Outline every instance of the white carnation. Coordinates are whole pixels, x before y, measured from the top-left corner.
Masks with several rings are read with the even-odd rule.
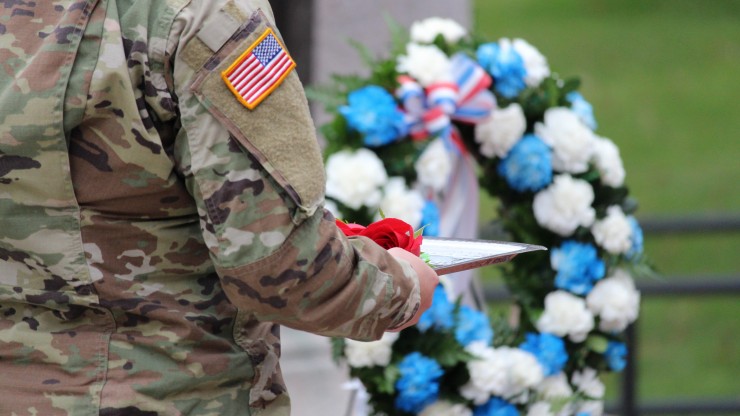
[[[362,367],[385,366],[389,365],[392,354],[392,346],[400,334],[396,333],[386,332],[380,340],[369,342],[364,342],[347,339],[345,345],[344,351],[347,361],[350,366],[355,368]]]
[[[461,387],[459,391],[462,397],[472,401],[475,405],[481,405],[487,402],[490,398],[490,393],[487,391],[477,386],[470,381]]]
[[[472,411],[463,404],[456,404],[446,401],[438,401],[426,407],[418,416],[472,416]]]
[[[614,205],[607,208],[607,214],[605,218],[596,221],[592,226],[591,231],[597,244],[598,244],[611,254],[623,254],[628,252],[632,246],[632,228],[629,221],[622,210],[619,206]]]
[[[489,399],[491,390],[505,383],[505,379],[506,363],[501,361],[496,355],[494,349],[481,342],[474,342],[465,347],[466,351],[473,355],[475,358],[467,363],[468,370],[471,377],[470,381],[460,388],[461,395],[479,405],[486,403]]]
[[[569,403],[563,404],[558,402],[554,403],[543,401],[539,401],[530,406],[527,416],[573,416],[579,414],[574,411],[574,406]]]
[[[550,403],[541,401],[535,403],[530,406],[526,416],[554,416],[554,413],[552,411]]]
[[[508,393],[504,390],[503,396],[509,398],[520,396],[527,389],[533,388],[543,380],[544,376],[544,370],[535,356],[528,352],[518,348],[511,348],[508,352],[510,362],[509,375],[509,381],[511,385]],[[525,401],[528,397],[522,397]]]
[[[535,388],[545,399],[551,400],[561,398],[569,397],[573,395],[573,390],[568,382],[566,374],[561,371],[560,373],[546,378]]]
[[[552,184],[544,190],[536,194],[533,201],[533,211],[538,224],[564,237],[571,235],[579,226],[590,227],[595,219],[595,211],[591,205],[594,200],[594,191],[590,184],[584,180],[576,179],[566,174],[562,174],[555,177]]]
[[[432,43],[438,35],[442,35],[446,42],[451,43],[455,43],[464,37],[467,33],[466,29],[454,20],[440,17],[432,17],[413,23],[410,30],[411,41],[418,43]]]
[[[352,209],[358,209],[364,205],[371,208],[377,207],[381,198],[380,188],[387,180],[387,174],[382,162],[375,153],[367,149],[359,149],[353,152],[346,150],[332,154],[327,160],[326,169],[327,176],[326,195],[333,198]]]
[[[545,299],[545,309],[535,325],[540,332],[548,332],[563,337],[568,336],[572,342],[581,342],[585,340],[588,334],[594,327],[594,318],[591,312],[587,309],[585,300],[568,292],[558,290],[548,294]]]
[[[516,38],[512,40],[512,45],[515,51],[522,57],[526,71],[525,82],[528,86],[535,87],[539,85],[546,77],[550,75],[550,69],[546,59],[540,52],[540,51],[523,39]]]
[[[591,399],[597,399],[583,401],[578,403],[575,414],[585,413],[591,416],[601,416],[603,413],[603,401],[598,399],[603,399],[605,392],[605,386],[600,379],[596,370],[587,366],[584,370],[576,371],[573,375],[571,381],[580,393]]]
[[[616,269],[612,275],[598,282],[588,295],[586,301],[589,309],[600,318],[599,329],[605,332],[614,332],[623,331],[628,325],[636,320],[639,313],[640,293],[636,288],[630,275],[624,269]]]
[[[564,107],[549,108],[545,113],[543,122],[535,123],[535,134],[539,137],[553,149],[552,166],[555,171],[574,173],[582,173],[587,171],[594,152],[595,135],[580,119],[571,109]]]
[[[507,400],[515,402],[522,398],[526,399],[527,389],[534,387],[543,380],[543,371],[541,366],[534,355],[518,348],[502,347],[494,349],[477,342],[465,348],[472,354],[478,358],[470,361],[467,365],[471,380],[461,388],[461,395],[477,404],[483,404],[493,395],[499,396]]]
[[[582,393],[592,399],[599,399],[603,398],[605,391],[605,386],[598,376],[598,373],[594,368],[587,367],[582,370],[575,372],[571,379],[572,383],[577,389],[577,391]]]
[[[480,145],[480,153],[489,158],[495,156],[502,158],[506,156],[510,150],[524,134],[526,130],[526,119],[522,108],[518,103],[514,103],[503,109],[495,109],[488,118],[476,125],[475,132],[475,139]]]
[[[383,196],[380,204],[380,208],[386,217],[400,219],[408,223],[415,229],[419,228],[422,218],[422,213],[424,206],[424,198],[418,190],[410,189],[406,186],[405,181],[402,177],[392,177],[388,181],[383,190]]]
[[[408,43],[406,49],[406,55],[400,55],[397,60],[397,64],[396,68],[399,73],[406,73],[418,81],[421,85],[426,86],[448,77],[450,70],[450,61],[446,54],[434,45],[421,45],[414,43]]]
[[[596,167],[600,174],[601,182],[605,185],[612,187],[619,187],[623,185],[626,174],[618,147],[609,139],[596,136],[595,142],[593,160]]]
[[[437,139],[429,144],[414,164],[419,183],[422,185],[431,187],[435,191],[442,191],[446,186],[452,171],[452,160],[449,152],[441,139]]]
[[[581,403],[577,409],[574,414],[586,414],[590,416],[602,416],[604,413],[604,402],[600,400],[593,400],[591,401],[586,401]]]

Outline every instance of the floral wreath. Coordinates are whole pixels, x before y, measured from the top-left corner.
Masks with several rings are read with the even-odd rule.
[[[438,235],[441,212],[439,206],[456,186],[450,175],[456,157],[474,160],[480,188],[499,200],[498,218],[510,240],[547,246],[548,252],[526,254],[502,266],[504,279],[517,307],[516,318],[494,317],[452,298],[444,284],[435,291],[433,304],[416,326],[369,343],[335,339],[335,358],[348,362],[351,376],[359,378],[368,394],[372,415],[602,415],[605,386],[599,376],[606,371],[620,371],[626,366],[625,328],[638,317],[640,296],[632,277],[650,271],[643,255],[642,231],[632,214],[637,207],[624,184],[625,172],[616,144],[597,134],[592,107],[578,92],[578,79],[562,79],[550,71],[546,58],[525,40],[502,38],[493,43],[477,39],[450,19],[431,18],[414,23],[409,32],[392,25],[394,42],[390,57],[377,59],[360,45],[356,45],[371,70],[369,77],[335,75],[333,86],[308,91],[312,99],[320,100],[333,119],[321,128],[326,143],[327,207],[344,221],[366,224],[378,219],[377,212],[403,219],[415,229],[424,226],[424,235]]]

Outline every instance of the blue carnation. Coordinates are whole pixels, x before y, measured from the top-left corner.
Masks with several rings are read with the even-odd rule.
[[[579,295],[586,295],[592,290],[594,282],[604,277],[606,269],[603,261],[598,257],[596,248],[591,244],[572,241],[566,241],[558,248],[553,249],[550,258],[553,269],[557,270],[555,281],[555,287],[566,290]]]
[[[552,172],[551,151],[547,145],[535,135],[527,134],[514,145],[508,154],[500,163],[498,167],[498,172],[512,188],[520,192],[531,191],[538,191],[551,183],[552,179]]]
[[[482,45],[478,48],[476,53],[479,64],[493,77],[495,90],[503,96],[507,98],[513,98],[526,88],[525,80],[526,72],[523,58],[509,45],[503,46],[497,43],[487,43]]]
[[[417,352],[413,352],[405,357],[399,364],[400,377],[396,382],[395,386],[398,392],[398,396],[396,397],[395,406],[400,410],[416,414],[428,405],[436,401],[439,393],[439,385],[438,380],[443,375],[443,371],[440,365],[433,359],[424,356]]]
[[[484,313],[466,305],[462,305],[459,311],[457,325],[455,329],[455,336],[458,342],[464,346],[476,341],[481,341],[490,346],[492,342],[494,334],[488,316]]]
[[[496,397],[494,397],[486,403],[475,408],[473,414],[475,416],[519,416],[519,413],[516,407],[503,399]]]
[[[428,200],[425,204],[422,210],[422,216],[421,225],[424,226],[423,233],[424,236],[438,236],[440,231],[440,213],[439,208],[434,201]]]
[[[431,307],[424,312],[420,318],[416,326],[422,333],[431,328],[440,329],[444,330],[452,328],[454,324],[454,318],[453,314],[455,305],[449,300],[445,291],[442,285],[438,285],[434,293]]]
[[[363,135],[365,145],[370,147],[388,144],[406,135],[407,129],[403,114],[397,107],[394,97],[384,89],[378,86],[371,85],[351,92],[348,97],[348,105],[340,107],[339,111],[346,119],[350,127]]]
[[[631,246],[627,253],[626,252],[626,257],[631,260],[635,260],[639,258],[643,252],[644,248],[644,240],[643,231],[637,220],[634,216],[628,216],[627,219],[632,231],[631,240]]]
[[[571,109],[579,118],[583,122],[592,130],[596,130],[597,124],[594,115],[592,106],[578,91],[574,91],[567,94],[566,98],[571,104]]]
[[[525,340],[519,347],[523,350],[529,352],[535,356],[542,367],[545,376],[550,376],[559,373],[565,365],[568,359],[568,355],[565,348],[565,342],[558,336],[548,333],[543,333],[539,334],[533,333],[527,333]]]
[[[610,369],[614,371],[619,372],[623,370],[626,366],[627,348],[624,343],[614,341],[610,341],[607,346],[605,354],[606,359]]]

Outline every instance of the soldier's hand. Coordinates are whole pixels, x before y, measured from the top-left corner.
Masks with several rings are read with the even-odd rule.
[[[390,330],[390,332],[397,332],[403,329],[416,324],[422,315],[431,305],[435,289],[439,282],[439,278],[432,268],[428,265],[420,258],[409,252],[400,248],[392,248],[387,251],[395,257],[408,261],[418,275],[420,287],[420,308],[412,318],[402,326]]]

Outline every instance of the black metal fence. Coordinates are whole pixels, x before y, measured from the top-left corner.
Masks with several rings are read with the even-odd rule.
[[[609,413],[624,416],[661,415],[720,415],[740,414],[740,398],[724,400],[676,399],[661,401],[644,401],[639,398],[637,392],[639,381],[639,352],[638,321],[627,328],[627,344],[629,355],[627,365],[622,374],[619,398],[616,403],[611,403],[606,407]],[[740,269],[737,273],[730,276],[714,276],[708,275],[667,277],[658,281],[646,281],[636,282],[643,299],[657,297],[700,297],[731,296],[740,298]],[[697,216],[670,218],[644,218],[639,221],[646,235],[678,235],[736,233],[740,232],[740,215],[716,215],[714,216]],[[485,288],[485,298],[490,301],[507,299],[509,294],[499,288]],[[725,318],[740,320],[740,301],[737,316]],[[670,369],[666,369],[665,376],[669,377]],[[740,386],[740,373],[736,381]]]

